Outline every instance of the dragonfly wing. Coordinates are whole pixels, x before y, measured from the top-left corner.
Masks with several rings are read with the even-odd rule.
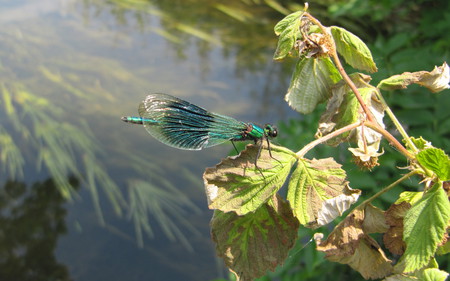
[[[234,138],[238,138],[246,128],[246,124],[229,117],[209,112],[202,108],[185,101],[169,95],[159,93],[148,95],[139,107],[139,113],[143,120],[143,124],[147,131],[154,137],[165,144],[181,149],[192,150],[199,150],[203,148],[214,146]]]

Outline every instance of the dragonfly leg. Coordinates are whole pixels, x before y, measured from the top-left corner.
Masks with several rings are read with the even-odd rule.
[[[232,139],[231,142],[232,143],[235,150],[238,155],[239,153],[239,151],[238,151],[236,146],[235,145],[234,141]]]
[[[255,168],[257,169],[264,179],[265,179],[265,177],[261,169],[258,167],[257,162],[260,156],[262,149],[262,144],[263,144],[261,140],[259,145],[257,154],[255,158]],[[255,140],[255,144],[256,146],[256,142]],[[269,151],[270,153],[270,150]]]
[[[268,138],[266,138],[267,143],[268,147],[269,154],[271,158],[275,160],[281,164],[282,164],[279,160],[272,156],[271,150],[270,147],[270,143]]]

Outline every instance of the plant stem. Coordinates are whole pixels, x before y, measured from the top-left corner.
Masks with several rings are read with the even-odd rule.
[[[390,190],[397,185],[403,181],[409,178],[418,172],[414,171],[410,171],[410,172],[404,175],[400,178],[386,187],[381,190],[363,202],[359,207],[364,206],[368,204],[386,192]]]
[[[329,53],[333,60],[339,72],[347,84],[353,92],[363,110],[366,115],[368,122],[364,122],[367,126],[383,135],[387,140],[403,154],[408,158],[413,159],[414,157],[405,147],[378,123],[362,98],[356,86],[347,74],[344,69],[340,61],[337,53],[336,46],[334,40],[330,34],[324,26],[316,19],[308,13],[304,13],[311,21],[320,28],[323,34],[327,37],[326,41],[330,43],[329,49]],[[406,133],[403,129],[398,121],[392,112],[387,105],[383,98],[377,94],[385,107],[388,114],[394,122],[402,135],[414,151],[416,151],[414,146]]]
[[[301,158],[302,157],[310,150],[319,144],[327,141],[343,133],[354,129],[360,126],[362,124],[360,123],[355,123],[348,125],[337,130],[323,137],[321,137],[309,143],[296,153],[297,156]]]
[[[329,53],[333,60],[339,72],[352,91],[353,91],[357,99],[366,115],[368,120],[376,124],[376,121],[372,114],[363,100],[356,86],[347,74],[344,69],[340,61],[337,53],[336,46],[334,40],[323,25],[316,19],[308,13],[303,14],[306,16],[315,24],[321,29],[323,35],[327,37],[326,41],[331,44]]]
[[[378,125],[373,123],[369,121],[366,121],[365,123],[364,121],[364,125],[372,129],[381,134],[387,139],[389,143],[397,149],[404,155],[408,158],[410,159],[414,159],[414,155],[411,154],[395,137],[386,130]]]
[[[385,109],[386,112],[390,118],[393,122],[395,126],[402,136],[408,145],[414,152],[418,152],[418,150],[398,120],[390,108],[387,104],[380,92],[377,91],[377,96],[380,101]]]

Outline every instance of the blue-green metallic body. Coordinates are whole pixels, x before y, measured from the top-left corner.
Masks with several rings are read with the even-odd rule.
[[[135,124],[142,124],[151,135],[163,143],[177,148],[189,150],[198,150],[220,144],[227,141],[242,141],[249,140],[256,141],[270,136],[272,137],[276,136],[276,130],[269,125],[263,128],[254,124],[242,122],[230,117],[210,112],[202,108],[188,102],[166,94],[157,93],[148,95],[143,102],[140,103],[138,110],[140,117],[122,117],[123,121]]]

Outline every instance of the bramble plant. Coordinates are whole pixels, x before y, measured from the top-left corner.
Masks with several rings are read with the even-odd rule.
[[[370,84],[371,77],[361,73],[346,74],[337,53],[353,68],[372,73],[378,71],[370,51],[363,41],[345,29],[335,26],[325,27],[307,11],[307,4],[305,10],[292,13],[280,21],[274,29],[279,39],[274,59],[296,58],[297,62],[285,100],[294,109],[305,115],[314,111],[319,103],[328,102],[320,120],[315,139],[296,153],[286,148],[273,145],[263,148],[255,168],[254,160],[258,153],[258,145],[249,145],[238,157],[229,157],[214,167],[205,169],[204,178],[209,207],[216,210],[211,222],[212,234],[218,254],[239,280],[252,280],[281,265],[296,242],[299,226],[315,228],[328,224],[358,201],[361,190],[350,188],[345,172],[333,158],[319,159],[308,159],[305,155],[316,146],[323,143],[334,146],[347,142],[356,146],[349,149],[355,164],[364,169],[373,170],[378,164],[378,158],[384,151],[380,146],[381,139],[385,139],[408,161],[407,172],[399,171],[399,178],[355,207],[334,229],[325,241],[319,233],[315,235],[316,249],[325,253],[327,260],[349,265],[366,279],[405,280],[445,280],[448,273],[440,270],[434,256],[449,253],[448,231],[450,219],[450,205],[449,201],[450,159],[446,153],[421,137],[410,137],[395,116],[382,96],[382,91],[405,89],[412,84],[419,84],[434,93],[450,88],[449,66],[445,63],[431,71],[407,72],[384,79],[376,87]],[[370,204],[384,193],[416,174],[421,178],[420,192],[406,191],[385,211]],[[401,143],[386,129],[383,120],[385,112],[402,137]],[[383,233],[383,248],[371,237],[370,233]],[[277,193],[287,180],[287,198],[283,198]]]

